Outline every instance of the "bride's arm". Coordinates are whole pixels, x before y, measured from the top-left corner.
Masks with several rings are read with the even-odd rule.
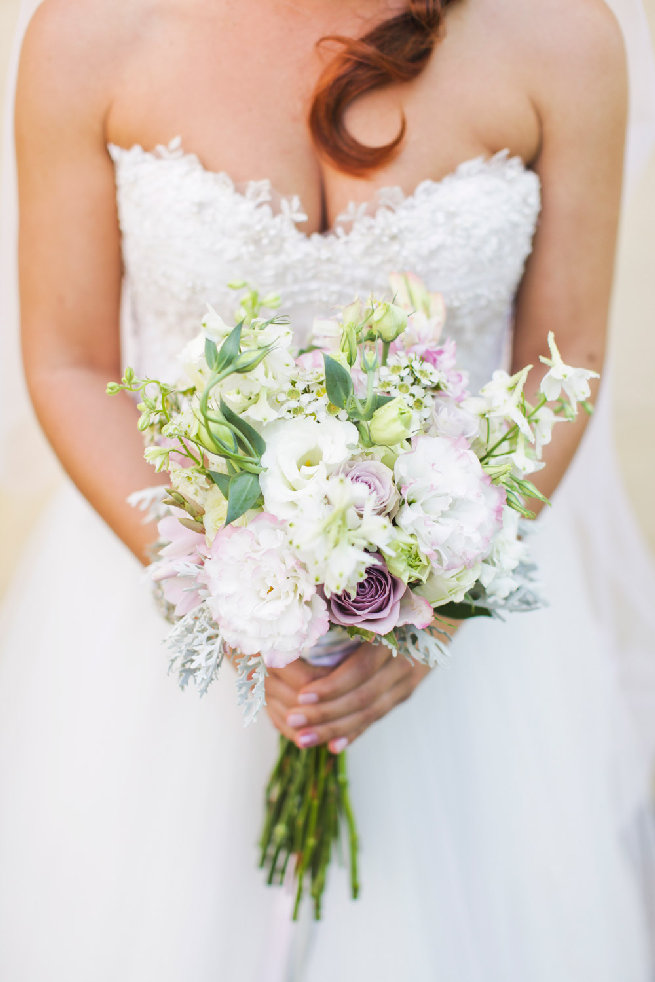
[[[539,362],[539,355],[548,356],[546,337],[552,329],[565,364],[602,372],[620,207],[627,105],[627,78],[623,40],[613,15],[604,4],[588,3],[589,17],[582,11],[573,25],[558,21],[550,42],[558,53],[552,56],[562,71],[547,72],[545,63],[536,62],[531,88],[542,126],[541,150],[534,166],[542,184],[542,210],[533,249],[517,297],[511,371],[518,371],[528,363],[535,366],[525,390],[531,402],[537,401],[539,383],[545,369]],[[549,498],[560,482],[576,450],[590,417],[582,410],[573,424],[555,424],[552,441],[544,450],[545,469],[534,476],[534,482]],[[598,383],[592,381],[592,401],[597,396]],[[532,502],[533,510],[540,511],[540,502]]]
[[[553,330],[565,363],[601,371],[611,289],[620,198],[626,107],[626,71],[622,39],[618,26],[604,3],[594,0],[575,5],[553,0],[545,5],[503,4],[504,23],[493,9],[494,29],[508,32],[508,43],[525,52],[523,82],[540,120],[542,139],[536,167],[542,181],[542,211],[531,256],[518,295],[512,360],[515,371],[531,363],[536,366],[528,395],[534,397],[540,378],[539,354],[547,355],[546,335]],[[337,751],[409,696],[426,674],[426,669],[391,657],[387,650],[366,645],[331,674],[302,687],[298,696],[277,677],[270,684],[269,710],[280,730],[298,742],[326,743]],[[587,420],[583,411],[575,424],[557,424],[544,456],[547,466],[534,480],[547,495],[552,494],[572,458]]]
[[[142,516],[126,504],[128,493],[156,482],[153,469],[143,461],[141,436],[136,429],[136,407],[126,395],[106,397],[106,382],[120,378],[119,323],[121,261],[112,164],[105,146],[104,121],[109,104],[110,80],[117,68],[109,23],[100,27],[71,6],[54,3],[37,12],[25,40],[19,72],[16,107],[16,132],[20,214],[19,247],[22,341],[27,381],[39,422],[67,471],[85,496],[132,551],[143,560],[154,529],[142,524]]]

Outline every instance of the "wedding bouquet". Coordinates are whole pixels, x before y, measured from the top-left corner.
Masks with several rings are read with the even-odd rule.
[[[282,668],[298,657],[333,662],[362,640],[388,646],[396,655],[433,666],[447,655],[448,619],[530,609],[539,604],[520,522],[531,516],[525,498],[543,498],[530,481],[556,421],[574,416],[579,402],[588,407],[590,372],[565,365],[550,334],[548,368],[535,406],[523,396],[530,365],[512,376],[498,370],[477,394],[469,393],[467,375],[457,367],[454,341],[441,337],[446,314],[441,296],[429,293],[411,274],[391,277],[391,299],[356,300],[332,318],[315,321],[310,346],[297,352],[288,319],[275,313],[280,301],[246,288],[232,326],[209,308],[199,335],[182,351],[180,381],[175,385],[125,372],[122,382],[109,384],[108,390],[140,393],[140,429],[147,436],[146,459],[168,475],[168,487],[160,504],[158,552],[150,570],[173,626],[168,642],[182,687],[192,680],[203,693],[226,658],[235,666],[238,696],[249,722],[264,702],[267,667]],[[333,755],[324,747],[301,750],[282,737],[280,754],[269,783],[261,852],[269,883],[282,881],[294,856],[297,896],[294,917],[308,878],[317,918],[332,848],[344,823],[348,831],[352,893],[357,896],[357,837],[349,799],[344,754]]]

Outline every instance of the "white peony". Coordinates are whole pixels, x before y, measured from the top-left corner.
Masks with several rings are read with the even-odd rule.
[[[229,526],[219,531],[212,545],[210,558],[206,561],[204,570],[209,591],[208,605],[226,643],[245,655],[261,654],[266,664],[271,667],[283,667],[298,657],[304,649],[314,644],[329,628],[326,603],[318,594],[312,577],[298,560],[290,546],[284,525],[271,515],[262,512],[245,527]]]
[[[422,436],[416,439],[413,451],[398,456],[394,469],[397,484],[405,500],[396,516],[396,524],[409,534],[415,536],[421,549],[437,569],[450,570],[471,567],[486,554],[493,536],[501,525],[505,491],[491,483],[465,439]]]

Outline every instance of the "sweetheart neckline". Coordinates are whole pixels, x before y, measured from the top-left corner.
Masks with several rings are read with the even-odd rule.
[[[161,144],[149,150],[138,143],[125,147],[111,142],[107,142],[107,149],[115,164],[122,158],[137,155],[155,162],[181,163],[192,168],[209,180],[214,180],[229,193],[241,200],[251,202],[254,207],[268,206],[272,217],[285,219],[305,243],[347,240],[362,222],[375,226],[382,214],[413,206],[426,191],[437,192],[462,179],[503,169],[535,181],[539,190],[541,186],[539,177],[519,155],[512,155],[507,147],[489,155],[480,154],[462,161],[439,179],[426,178],[420,181],[411,192],[405,193],[399,185],[389,185],[375,189],[373,198],[365,202],[350,201],[344,210],[336,216],[333,226],[323,231],[304,232],[298,225],[308,220],[299,195],[279,193],[268,178],[237,182],[224,170],[213,170],[204,165],[196,153],[185,151],[178,135],[166,145]],[[274,211],[273,203],[278,203],[279,211]],[[349,222],[350,228],[344,228]]]

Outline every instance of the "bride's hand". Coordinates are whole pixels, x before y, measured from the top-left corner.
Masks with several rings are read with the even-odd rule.
[[[326,743],[333,753],[340,753],[370,726],[408,698],[430,670],[425,666],[412,664],[402,657],[394,657],[386,647],[363,644],[335,669],[317,675],[317,670],[299,661],[281,670],[269,670],[266,693],[269,714],[276,728],[302,748]]]

